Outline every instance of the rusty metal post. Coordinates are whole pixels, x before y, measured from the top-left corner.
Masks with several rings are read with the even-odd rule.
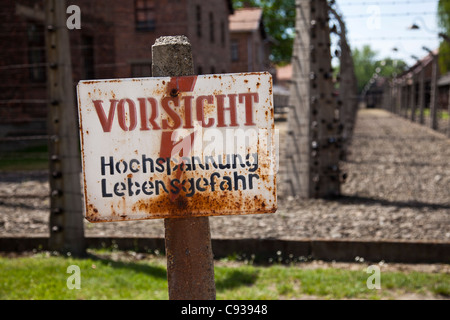
[[[193,217],[189,218],[175,218],[165,219],[165,244],[167,260],[168,288],[170,300],[214,300],[216,296],[214,277],[214,267],[210,233],[209,221],[208,217]],[[165,76],[186,76],[194,74],[194,69],[191,46],[187,36],[169,36],[158,38],[152,48],[152,75],[160,77]]]

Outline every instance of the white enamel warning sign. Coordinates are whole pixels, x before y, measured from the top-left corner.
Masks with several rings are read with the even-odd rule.
[[[98,222],[183,217],[276,212],[277,207],[276,188],[276,158],[272,84],[271,74],[265,73],[230,74],[195,76],[81,81],[78,85],[78,98],[86,219],[92,222]]]

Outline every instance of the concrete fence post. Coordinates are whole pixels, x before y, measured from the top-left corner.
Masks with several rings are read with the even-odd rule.
[[[450,87],[449,85],[448,98],[448,121],[447,134],[450,139]]]
[[[419,122],[420,124],[424,124],[424,118],[425,98],[425,90],[424,71],[425,67],[422,65],[421,67],[419,85]]]
[[[416,109],[416,81],[414,74],[412,77],[412,82],[411,86],[410,97],[411,113],[410,118],[412,122],[415,122],[416,116],[415,117]]]
[[[315,1],[296,0],[297,15],[296,22],[296,35],[292,60],[293,70],[293,77],[289,104],[292,108],[289,117],[289,136],[287,140],[287,164],[286,177],[287,185],[292,185],[293,195],[305,198],[323,198],[340,194],[340,175],[339,160],[342,148],[342,143],[339,130],[340,118],[340,104],[334,95],[334,90],[331,63],[329,17],[328,5],[325,0]]]
[[[438,106],[437,99],[437,91],[438,69],[438,55],[434,54],[432,56],[432,70],[431,91],[430,106],[431,128],[435,130],[439,129],[438,128],[437,117],[437,111]]]
[[[165,244],[167,260],[167,268],[169,299],[174,300],[214,300],[216,297],[213,256],[211,244],[209,217],[191,217],[189,218],[175,218],[165,219]],[[157,77],[171,76],[169,77],[188,76],[194,74],[194,68],[191,45],[187,37],[182,36],[159,37],[152,47],[152,76]]]
[[[80,177],[81,165],[79,147],[77,118],[75,104],[68,29],[66,27],[66,1],[52,0],[45,0],[46,47],[48,66],[47,70],[48,118],[47,132],[50,137],[48,144],[49,156],[50,210],[49,227],[50,231],[49,244],[50,250],[61,252],[69,252],[73,255],[80,256],[85,255],[84,232],[84,221],[82,211],[82,194]]]

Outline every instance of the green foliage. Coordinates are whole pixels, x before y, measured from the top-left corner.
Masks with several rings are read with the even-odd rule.
[[[0,171],[11,171],[34,170],[41,170],[48,169],[48,155],[47,144],[37,146],[33,147],[28,147],[23,149],[19,149],[15,151],[5,152],[0,152]]]
[[[382,60],[380,60],[375,62],[375,69],[380,66],[380,76],[385,77],[393,77],[406,70],[408,67],[404,61],[400,60],[394,60],[391,58],[386,58]]]
[[[444,74],[450,71],[450,44],[444,41],[440,43],[439,50],[439,66],[441,74]]]
[[[438,11],[437,15],[438,21],[438,26],[441,32],[450,37],[450,0],[440,0],[438,4]],[[442,74],[446,73],[450,71],[450,42],[446,41],[447,40],[443,40],[440,44],[439,51],[439,62],[440,70]]]
[[[355,48],[352,52],[356,77],[357,79],[357,83],[358,93],[361,93],[365,86],[377,71],[379,71],[379,76],[386,77],[394,77],[406,70],[407,66],[405,62],[401,60],[394,60],[390,58],[387,58],[379,60],[376,59],[378,54],[375,50],[374,52],[368,44],[359,49]]]
[[[446,0],[439,0],[438,7],[438,25],[443,31],[448,33],[450,30],[450,1]]]
[[[242,8],[246,5],[253,7],[261,7],[263,10],[263,22],[265,27],[265,31],[274,41],[272,48],[271,62],[272,61],[277,64],[285,64],[290,62],[292,54],[294,36],[295,20],[295,0],[249,0],[245,1],[241,0],[233,0],[233,5],[235,9]]]

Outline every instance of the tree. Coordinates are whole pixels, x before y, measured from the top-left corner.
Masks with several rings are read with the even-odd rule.
[[[394,77],[405,71],[408,67],[406,63],[402,60],[395,60],[391,58],[388,57],[383,59],[375,62],[375,71],[379,66],[380,70],[379,75],[383,77],[389,78]]]
[[[294,31],[295,27],[295,0],[233,0],[233,5],[235,9],[246,7],[260,7],[263,11],[263,21],[266,33],[273,39],[273,43],[271,55],[271,61],[277,64],[286,64],[290,62],[293,48],[293,43],[295,35]]]
[[[389,78],[394,77],[406,70],[407,66],[405,62],[401,60],[394,60],[388,57],[380,60],[376,59],[378,53],[372,50],[369,45],[364,45],[361,49],[355,48],[352,53],[354,63],[355,73],[357,80],[358,93],[361,93],[366,85],[376,73],[380,76]]]
[[[355,48],[352,54],[357,82],[358,94],[362,91],[364,87],[370,80],[375,72],[375,58],[377,53],[372,50],[369,45],[364,45],[361,49]]]
[[[437,15],[438,21],[438,26],[444,38],[440,44],[439,51],[439,60],[440,70],[442,74],[450,71],[450,43],[448,39],[450,39],[450,0],[440,0],[438,4],[438,11]]]

